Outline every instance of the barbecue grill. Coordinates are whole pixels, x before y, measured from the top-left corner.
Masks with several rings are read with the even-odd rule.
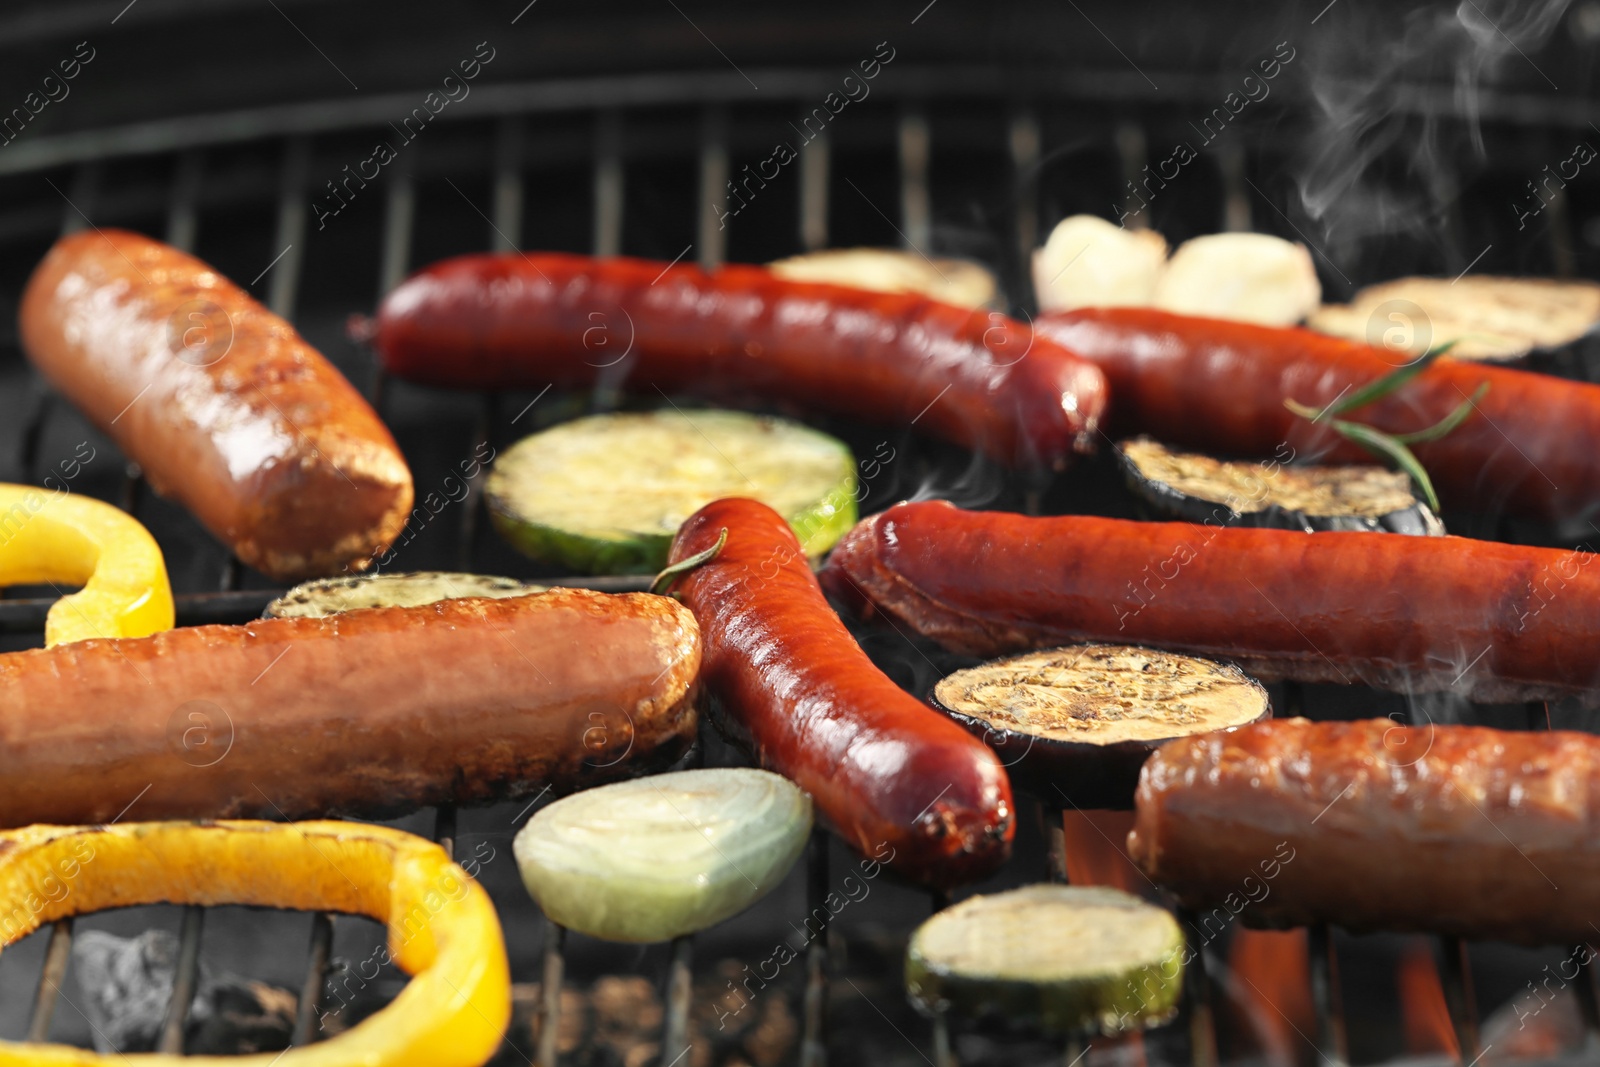
[[[475,6],[458,14],[364,4],[203,5],[117,1],[15,11],[1,36],[18,72],[46,68],[85,37],[98,49],[68,98],[47,109],[0,150],[0,306],[10,318],[27,272],[58,234],[94,224],[135,228],[197,252],[295,325],[367,392],[407,453],[421,498],[462,458],[618,400],[607,395],[441,393],[385,379],[345,325],[414,268],[451,253],[542,248],[717,263],[868,243],[975,257],[995,267],[1017,311],[1032,311],[1026,256],[1061,215],[1131,210],[1130,189],[1232,89],[1244,64],[1289,39],[1304,58],[1131,219],[1179,240],[1200,232],[1253,228],[1313,244],[1329,299],[1410,269],[1592,275],[1600,222],[1589,177],[1567,183],[1525,232],[1509,208],[1524,182],[1594,128],[1585,48],[1600,34],[1600,6],[1584,2],[1562,15],[1550,46],[1482,85],[1475,104],[1489,154],[1439,199],[1432,240],[1373,241],[1330,260],[1321,231],[1292,195],[1315,76],[1355,94],[1371,87],[1317,59],[1320,40],[1348,42],[1367,12],[1234,5],[1229,15],[1164,5],[1158,13],[1018,5],[999,12],[944,2],[781,13],[639,3],[604,14],[544,3]],[[1239,1022],[1252,980],[1211,943],[1190,968],[1180,1017],[1140,1040],[1068,1046],[918,1018],[899,991],[899,954],[912,927],[947,902],[884,877],[772,986],[796,1021],[773,1063],[1238,1063],[1262,1054],[1261,1028],[1289,1033],[1295,1061],[1390,1062],[1406,1055],[1393,984],[1405,939],[1309,930],[1307,968],[1274,978],[1310,986],[1312,1015]],[[503,916],[518,996],[518,1017],[497,1062],[555,1062],[563,977],[578,990],[607,975],[642,975],[666,990],[661,1063],[725,1063],[750,1051],[703,1041],[680,1062],[686,1031],[714,1032],[723,990],[818,907],[850,853],[820,832],[786,884],[747,913],[687,943],[637,950],[568,936],[541,918],[517,880],[509,842],[535,804],[420,811],[395,824],[434,837],[476,869]],[[170,907],[58,922],[8,950],[0,964],[0,1024],[10,1039],[90,1041],[69,968],[75,929],[175,929],[180,947],[159,1047],[180,1052],[202,961],[297,990],[296,1047],[349,1024],[404,976],[355,983],[341,961],[363,960],[382,935],[377,923],[323,915]],[[8,334],[0,368],[0,476],[35,483],[84,440],[96,451],[71,489],[115,502],[148,525],[166,552],[181,625],[254,619],[277,591],[233,560],[185,512],[147,492],[138,471],[27,369]],[[1048,486],[1026,484],[962,453],[895,431],[813,418],[866,457],[885,441],[895,456],[868,485],[865,512],[917,493],[1019,511],[1129,513],[1110,463],[1093,460]],[[480,477],[463,500],[413,514],[389,569],[459,568],[611,590],[643,588],[644,580],[543,574],[485,529]],[[1435,940],[1450,1038],[1465,1063],[1486,1053],[1478,1012],[1527,993],[1562,954]],[[468,98],[443,110],[372,180],[337,202],[329,190],[409,113],[442,73],[486,38],[497,52]],[[805,138],[804,121],[881,40],[896,50],[864,100],[850,102],[776,179],[740,184],[778,142]],[[979,891],[1064,876],[1070,850],[1107,851],[1093,836],[1066,838],[1056,811],[1023,820],[1013,861]],[[1417,711],[1389,693],[1275,685],[1276,713],[1340,717]],[[1395,80],[1391,122],[1430,124],[1464,145],[1468,121],[1447,80]],[[866,628],[862,645],[915,693],[959,661],[893,630]],[[8,589],[0,610],[6,648],[38,645],[53,589]],[[1433,713],[1504,726],[1547,728],[1549,708],[1433,709]],[[1600,1039],[1600,1003],[1591,966],[1571,983],[1591,1043]],[[1451,530],[1546,542],[1550,532],[1447,515]],[[689,761],[740,762],[706,726]],[[29,91],[22,73],[0,78],[11,99]],[[1386,26],[1435,11],[1390,13]]]

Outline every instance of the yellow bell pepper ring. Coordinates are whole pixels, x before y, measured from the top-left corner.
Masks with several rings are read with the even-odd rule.
[[[45,644],[49,646],[91,638],[139,638],[172,628],[175,620],[171,590],[161,550],[147,530],[131,516],[108,504],[67,491],[0,483],[0,585],[59,583],[83,586],[80,591],[62,597],[46,614]]]
[[[0,1041],[0,1067],[414,1067],[480,1067],[498,1050],[511,1016],[509,969],[498,918],[485,891],[433,843],[386,827],[335,821],[292,823],[220,821],[128,823],[101,827],[34,826],[0,834],[0,942],[10,944],[37,928],[68,915],[158,902],[210,906],[229,904],[364,914],[387,924],[389,957],[413,977],[392,1003],[340,1035],[280,1053],[221,1057],[154,1054],[99,1054],[78,1047]]]

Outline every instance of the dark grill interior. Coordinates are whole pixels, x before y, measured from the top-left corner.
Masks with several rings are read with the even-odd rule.
[[[0,154],[0,313],[11,319],[26,275],[59,233],[89,224],[133,228],[188,247],[287,317],[374,399],[412,464],[419,504],[485,442],[491,449],[606,402],[585,393],[450,394],[383,380],[345,326],[413,267],[471,250],[543,249],[756,262],[822,246],[899,245],[980,259],[997,271],[1016,310],[1033,310],[1024,256],[1064,214],[1113,214],[1132,178],[1184,140],[1244,67],[1280,40],[1311,33],[1314,10],[1170,12],[1160,35],[1123,13],[945,11],[945,0],[918,31],[907,13],[706,14],[698,27],[743,61],[720,65],[674,13],[620,7],[610,62],[581,68],[596,27],[568,5],[525,12],[548,29],[520,54],[509,36],[468,104],[444,112],[319,230],[313,203],[374,144],[483,33],[461,32],[424,50],[425,30],[375,22],[367,47],[398,49],[364,90],[346,95],[321,59],[295,53],[294,78],[244,47],[237,60],[261,88],[175,103],[170,88],[151,85],[138,112],[139,83],[111,45],[78,85],[85,99],[126,77],[136,99],[95,103],[97,122],[31,129]],[[1589,133],[1586,107],[1515,68],[1480,97],[1486,154],[1445,203],[1432,240],[1395,236],[1318,265],[1328,299],[1407,271],[1474,271],[1592,276],[1600,241],[1600,185],[1586,172],[1523,233],[1510,209],[1526,181]],[[1074,1062],[1081,1049],[964,1028],[939,1033],[905,1005],[898,972],[905,937],[939,900],[883,877],[829,929],[826,1024],[806,1008],[808,957],[783,969],[781,1060],[833,1064]],[[1308,973],[1313,1013],[1289,1046],[1293,1062],[1387,1062],[1404,1055],[1406,1021],[1395,994],[1400,957],[1420,944],[1436,957],[1463,1062],[1480,1053],[1479,1020],[1520,994],[1566,953],[1311,930]],[[272,594],[181,510],[150,493],[109,442],[39,383],[9,339],[0,364],[0,479],[36,483],[87,440],[96,451],[71,488],[132,510],[164,548],[182,624],[250,620]],[[155,925],[181,935],[179,997],[196,959],[300,993],[296,1045],[318,1038],[318,1012],[344,1027],[400,988],[396,969],[362,987],[339,965],[367,960],[383,934],[374,922],[238,909],[150,908],[86,918],[75,927],[133,934]],[[1231,225],[1297,238],[1316,231],[1294,204],[1310,89],[1289,77],[1153,199],[1145,216],[1173,242]],[[1013,510],[1135,514],[1104,456],[1041,488],[904,432],[810,417],[866,458],[894,449],[862,504],[865,512],[917,493]],[[509,842],[530,809],[519,803],[475,810],[419,812],[396,825],[452,841],[458,861],[472,860],[501,913],[519,992],[517,1025],[497,1063],[536,1060],[534,984],[549,970],[548,929],[518,882]],[[714,1031],[725,991],[787,935],[856,859],[821,836],[810,860],[753,910],[695,938],[693,1019]],[[1135,1045],[1097,1044],[1083,1062],[1246,1062],[1280,1023],[1240,1013],[1248,992],[1230,969],[1224,940],[1208,945],[1179,1019]],[[28,937],[0,961],[0,1034],[90,1044],[61,928]],[[459,569],[549,579],[486,529],[478,479],[467,499],[420,511],[401,538],[392,569]],[[867,97],[830,124],[826,154],[809,148],[719,230],[712,196],[766,158],[853,64],[886,38],[898,49]],[[1274,707],[1329,718],[1419,714],[1519,728],[1587,725],[1561,709],[1413,706],[1389,693],[1274,686]],[[581,990],[606,975],[643,975],[659,985],[670,965],[667,945],[639,949],[567,936],[565,978]],[[883,627],[858,633],[868,651],[913,693],[961,661]],[[1053,813],[1024,806],[1015,858],[983,891],[1050,877]],[[9,589],[0,607],[5,648],[38,646],[52,589]],[[285,5],[330,52],[348,57],[372,8],[346,3],[326,13]],[[193,44],[218,15],[144,0],[157,10],[126,31],[149,48],[161,32]],[[1588,85],[1581,33],[1592,5],[1574,9],[1541,65],[1569,86]],[[1395,113],[1407,129],[1431,115],[1455,143],[1467,128],[1423,81]],[[1554,535],[1481,517],[1446,516],[1452,530],[1550,542]],[[48,28],[16,35],[18,54],[55,58],[61,37]],[[1573,983],[1592,1042],[1600,1032],[1589,970]],[[240,40],[285,32],[276,15],[241,14]],[[684,1062],[738,1062],[752,1052],[727,1040]],[[694,760],[740,762],[707,726]],[[994,59],[1003,32],[1027,42],[1016,64]],[[759,51],[787,38],[811,66]],[[602,589],[637,588],[637,580],[567,578]],[[1121,63],[1095,30],[1139,59]],[[61,16],[90,26],[87,3]],[[1190,30],[1192,53],[1170,51]],[[489,24],[482,5],[462,17]]]

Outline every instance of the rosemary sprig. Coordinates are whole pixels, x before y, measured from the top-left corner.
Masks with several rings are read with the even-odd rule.
[[[1436,424],[1421,430],[1400,434],[1389,434],[1367,425],[1333,417],[1371,404],[1393,393],[1416,377],[1452,346],[1453,342],[1431,350],[1409,363],[1322,408],[1314,408],[1287,398],[1283,403],[1293,414],[1312,422],[1327,421],[1335,432],[1381,458],[1387,458],[1408,475],[1435,512],[1440,506],[1427,471],[1407,446],[1413,444],[1439,440],[1453,431],[1466,420],[1489,389],[1489,382],[1482,383],[1471,396]]]

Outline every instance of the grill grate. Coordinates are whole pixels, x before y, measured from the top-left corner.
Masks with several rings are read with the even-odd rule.
[[[730,107],[745,91],[743,77],[699,73],[478,88],[474,115],[489,117],[488,213],[472,204],[485,223],[487,248],[515,251],[530,212],[526,176],[534,133],[543,118],[573,115],[590,129],[580,153],[590,172],[592,252],[608,256],[623,251],[629,152],[649,138],[628,125],[639,109],[678,106],[695,108],[694,141],[681,147],[694,161],[697,177],[694,254],[708,268],[725,260],[729,248],[715,208],[745,142]],[[206,192],[208,155],[223,146],[246,143],[276,144],[280,166],[269,194],[274,210],[267,306],[292,321],[303,282],[313,139],[379,123],[413,103],[395,96],[164,121],[23,142],[0,158],[0,175],[40,174],[71,166],[59,228],[66,233],[89,224],[111,184],[110,165],[134,156],[171,155],[172,174],[164,199],[166,240],[193,249]],[[906,247],[922,250],[942,239],[931,168],[942,104],[950,97],[985,99],[1007,110],[1000,152],[988,159],[1008,190],[995,254],[1013,293],[1026,294],[1026,258],[1040,237],[1047,160],[1044,114],[1063,99],[1098,100],[1120,89],[1068,78],[1043,88],[1024,107],[1011,100],[1016,87],[983,70],[906,70],[883,93],[892,103],[873,129],[890,134],[898,207],[891,225]],[[377,263],[377,296],[394,287],[410,268],[418,225],[418,167],[428,152],[411,148],[386,169]],[[796,165],[797,224],[788,245],[814,250],[828,245],[839,151],[861,147],[830,134],[807,145]],[[1337,1065],[1351,1062],[1334,932],[1324,927],[1310,930],[1310,982],[1318,1024],[1311,1042],[1320,1060]],[[1171,1029],[1196,1067],[1219,1064],[1217,975],[1227,970],[1208,946],[1197,944],[1181,1018]],[[830,978],[845,975],[831,928],[807,944],[799,1060],[808,1067],[827,1062]],[[249,588],[237,560],[228,559],[208,590],[177,593],[178,624],[241,622],[257,617],[276,590]],[[318,913],[313,918],[292,1041],[297,1046],[314,1042],[333,955],[335,917]],[[197,983],[206,909],[183,910],[178,969],[160,1043],[164,1051],[181,1052],[184,1028]],[[1479,1026],[1468,945],[1442,938],[1443,986],[1464,1061],[1480,1055]],[[52,927],[26,1033],[29,1041],[47,1038],[70,955],[75,924],[67,918]],[[541,963],[543,1024],[532,1062],[554,1065],[567,932],[545,921]],[[670,945],[662,1063],[674,1064],[686,1040],[692,968],[690,939]],[[1250,228],[1252,213],[1247,151],[1236,141],[1215,152],[1219,195],[1214,214],[1230,228]],[[764,96],[802,106],[833,87],[826,72],[756,71]],[[481,491],[473,481],[454,519],[455,560],[466,570],[481,560]],[[35,387],[20,442],[23,475],[32,480],[47,424],[61,406],[46,390]],[[1124,118],[1110,128],[1117,172],[1137,176],[1149,155],[1146,120]],[[0,599],[0,633],[40,635],[50,598]],[[817,910],[830,889],[829,839],[819,833],[808,848],[803,878],[807,908]],[[473,401],[472,445],[493,444],[506,415],[497,396],[485,394]],[[958,1061],[951,1030],[940,1020],[928,1042],[908,1039],[918,1057],[943,1067]],[[1041,825],[1050,827],[1045,873],[1064,881],[1066,848],[1058,814],[1040,809]],[[1593,964],[1582,972],[1579,998],[1591,1040],[1600,1040]],[[646,578],[554,578],[547,581],[613,591],[644,588]],[[119,494],[126,510],[139,515],[151,502],[131,464]],[[434,838],[453,854],[458,831],[456,810],[442,807],[434,813]],[[372,371],[367,394],[387,421],[397,397],[381,371]],[[1552,259],[1570,272],[1572,233],[1552,226]],[[1550,104],[1540,114],[1551,125],[1580,124],[1585,115]],[[1530,107],[1521,97],[1484,102],[1487,117]],[[1291,684],[1278,705],[1299,714],[1305,696]],[[1528,711],[1527,728],[1548,728],[1548,708]],[[1065,1051],[1070,1064],[1087,1051],[1075,1044]],[[1445,103],[1420,97],[1417,108],[1444,108]],[[1039,511],[1041,496],[1033,492],[1023,506]],[[1028,859],[1021,854],[1011,865],[1013,878]],[[1162,82],[1184,84],[1176,73]]]

